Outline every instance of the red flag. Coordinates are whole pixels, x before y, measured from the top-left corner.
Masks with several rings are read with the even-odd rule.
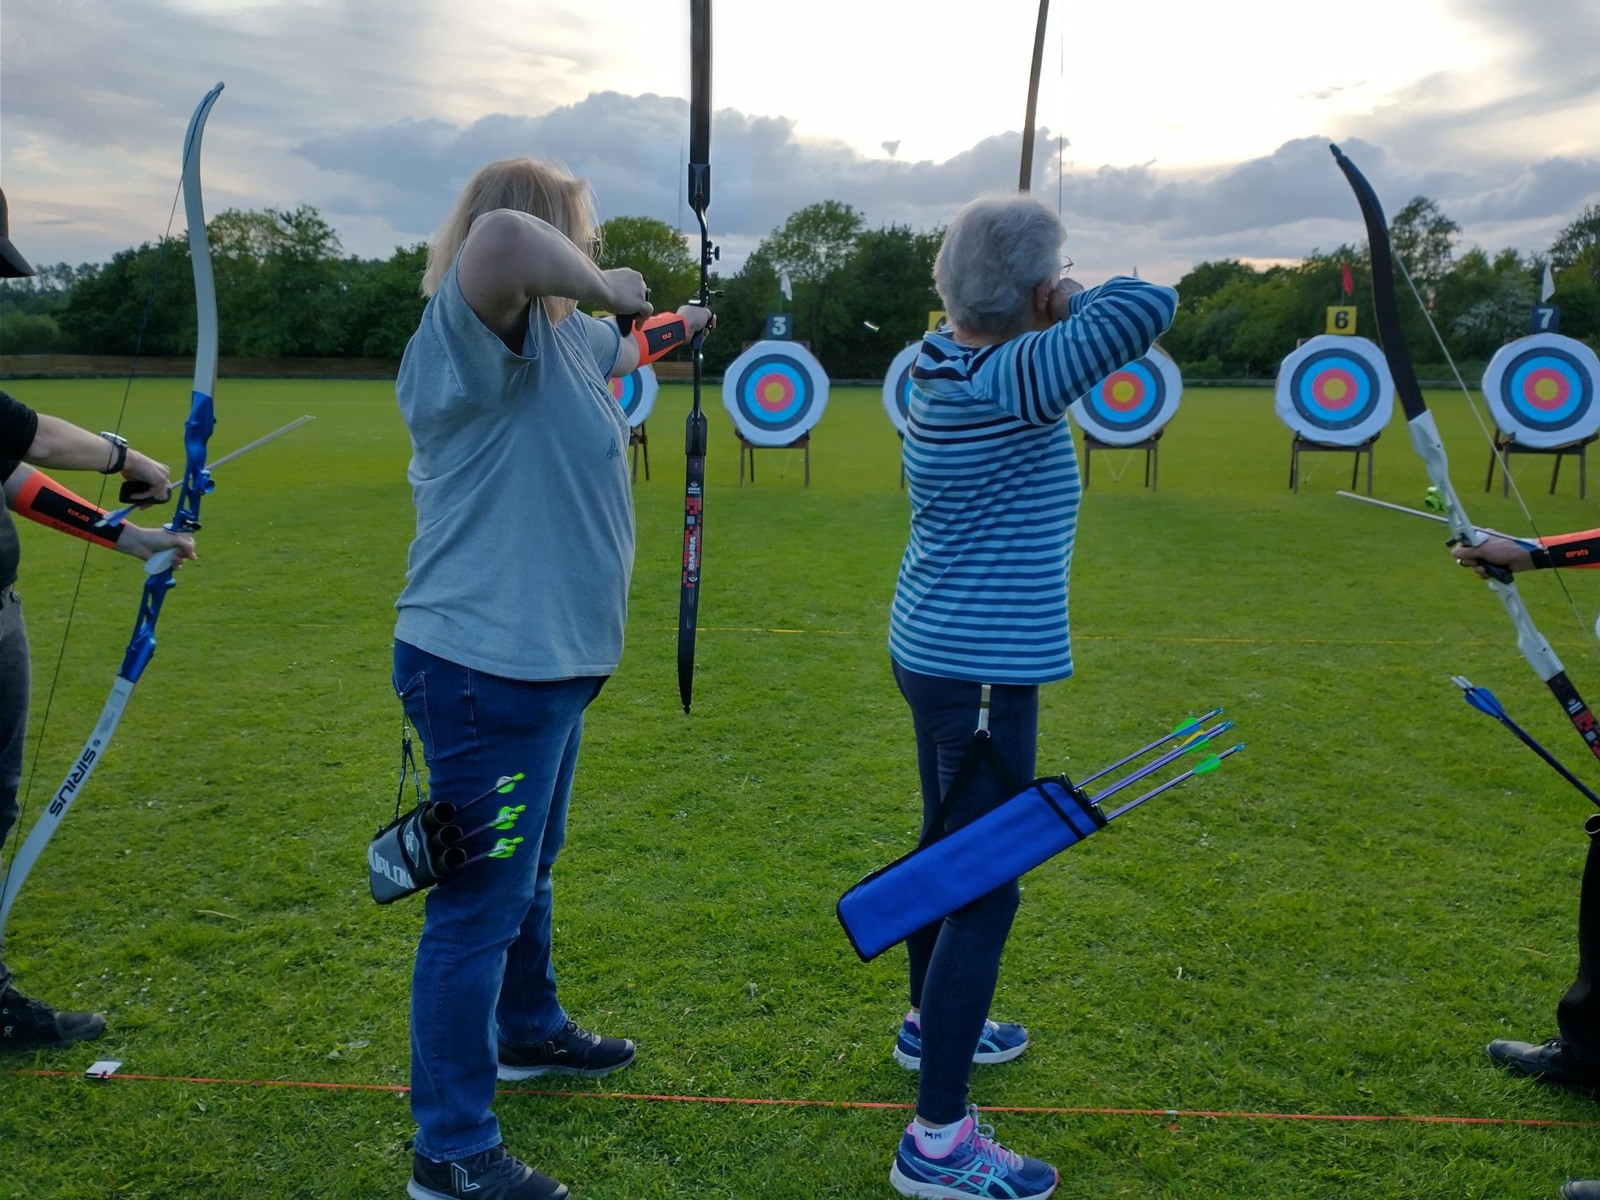
[[[1353,295],[1353,279],[1350,265],[1347,261],[1342,264],[1342,286],[1344,294],[1347,296]]]

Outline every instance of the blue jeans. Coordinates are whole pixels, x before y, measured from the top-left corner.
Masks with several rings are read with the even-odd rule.
[[[1014,879],[907,938],[911,1006],[921,1009],[921,1057],[917,1114],[936,1125],[960,1121],[966,1108],[970,1068],[995,991],[1003,948],[1021,897]],[[894,664],[894,677],[911,710],[915,730],[925,833],[937,808],[957,774],[977,726],[981,683],[918,674]],[[1037,760],[1038,686],[994,685],[991,690],[990,728],[993,756],[974,774],[953,807],[946,825],[962,825],[1015,793],[993,764],[997,758],[1018,788],[1033,780]]]
[[[506,775],[525,775],[509,796],[490,796],[461,815],[464,829],[488,823],[503,804],[527,806],[512,831],[488,830],[463,844],[469,855],[481,854],[503,836],[524,839],[510,858],[474,862],[429,890],[412,981],[412,1113],[418,1124],[415,1149],[435,1162],[471,1156],[501,1143],[500,1129],[491,1109],[497,1080],[497,1039],[524,1046],[540,1043],[562,1029],[568,1017],[558,1001],[552,957],[552,868],[563,842],[585,708],[600,692],[604,677],[522,682],[472,670],[396,641],[393,684],[423,745],[431,800],[465,804]]]

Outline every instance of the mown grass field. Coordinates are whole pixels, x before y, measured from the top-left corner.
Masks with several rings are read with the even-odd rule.
[[[1600,1173],[1600,1107],[1495,1071],[1482,1053],[1491,1037],[1545,1038],[1575,965],[1574,926],[1588,804],[1460,696],[1448,677],[1465,673],[1582,772],[1577,741],[1518,654],[1501,606],[1445,558],[1442,527],[1336,498],[1350,459],[1316,456],[1298,496],[1286,489],[1288,440],[1265,391],[1192,390],[1162,443],[1159,493],[1140,487],[1141,461],[1097,455],[1072,577],[1077,678],[1044,690],[1040,769],[1086,772],[1220,703],[1249,749],[1028,876],[994,1011],[1031,1027],[1036,1045],[1017,1063],[975,1071],[972,1099],[994,1112],[1001,1139],[1063,1168],[1062,1198],[1553,1198],[1563,1178]],[[214,455],[310,412],[316,423],[218,471],[195,563],[167,602],[157,652],[107,757],[27,884],[10,923],[9,961],[28,992],[110,1014],[100,1043],[0,1060],[0,1198],[400,1197],[408,1171],[406,992],[420,903],[376,908],[366,894],[364,845],[393,807],[400,713],[389,684],[390,636],[411,528],[406,439],[387,384],[222,381]],[[696,712],[677,707],[675,643],[685,387],[665,387],[650,426],[653,480],[636,486],[639,544],[625,662],[592,711],[557,890],[558,960],[566,1004],[584,1023],[637,1039],[640,1059],[627,1073],[548,1095],[520,1087],[497,1104],[510,1146],[590,1200],[888,1197],[887,1168],[915,1086],[888,1053],[905,997],[901,954],[859,964],[831,912],[844,887],[912,844],[917,816],[913,744],[884,650],[888,604],[908,521],[894,438],[875,389],[837,389],[815,437],[809,490],[796,452],[761,451],[756,484],[738,488],[736,444],[714,392]],[[131,559],[91,555],[16,847],[72,759],[103,702],[133,619],[141,579]],[[78,543],[30,525],[22,531],[39,734],[80,558]],[[1569,576],[1577,615],[1548,573],[1522,589],[1582,691],[1600,693],[1592,635],[1600,580]],[[1480,490],[1488,449],[1460,396],[1431,396],[1474,518],[1510,532],[1525,528],[1515,502]],[[139,382],[123,432],[177,464],[188,384]],[[14,381],[15,395],[94,430],[114,422],[121,383]],[[1519,460],[1518,473],[1545,533],[1600,524],[1569,478],[1548,497],[1546,464]],[[1416,506],[1426,485],[1398,420],[1377,445],[1377,495]],[[1383,1118],[1369,1121],[1134,1115],[1128,1109]],[[80,1073],[97,1056],[123,1059],[125,1079],[91,1084]],[[616,1095],[808,1101],[799,1107],[624,1098]],[[1489,1118],[1490,1124],[1386,1119]]]

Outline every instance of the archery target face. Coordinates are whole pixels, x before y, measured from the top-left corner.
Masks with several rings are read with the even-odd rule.
[[[1583,343],[1558,334],[1536,334],[1513,341],[1496,352],[1484,374],[1483,389],[1499,430],[1514,435],[1517,443],[1534,448],[1550,448],[1585,438],[1600,430],[1600,409],[1595,392],[1600,384],[1600,359]]]
[[[1370,440],[1388,424],[1393,410],[1394,390],[1393,379],[1381,349],[1367,338],[1321,334],[1308,340],[1283,360],[1278,373],[1275,396],[1276,414],[1298,436],[1329,444],[1355,446]]]
[[[819,361],[799,344],[785,341],[767,340],[755,343],[731,363],[724,375],[723,402],[741,436],[752,445],[774,447],[787,446],[818,424],[826,405],[829,380]]]
[[[1181,373],[1172,359],[1159,349],[1152,348],[1144,357],[1117,370],[1083,396],[1070,410],[1080,428],[1101,442],[1110,445],[1132,445],[1154,436],[1176,413],[1182,391]]]
[[[611,378],[609,384],[612,396],[618,403],[630,426],[637,427],[645,422],[653,408],[658,390],[658,382],[652,366],[642,365],[626,376]]]
[[[903,435],[906,429],[909,411],[910,373],[921,347],[921,342],[914,342],[900,351],[891,362],[886,373],[882,391],[884,407],[897,432]]]

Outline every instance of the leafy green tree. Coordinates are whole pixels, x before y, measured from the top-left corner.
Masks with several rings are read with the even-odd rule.
[[[346,356],[399,358],[418,327],[426,302],[419,287],[426,264],[429,245],[420,242],[410,247],[398,247],[388,261],[344,260],[343,297],[339,340]]]
[[[160,356],[194,353],[196,323],[187,241],[176,237],[118,252],[108,264],[78,280],[57,318],[66,351],[88,354],[133,356],[137,346],[141,353]]]
[[[1424,296],[1428,296],[1450,270],[1456,244],[1460,236],[1460,226],[1442,213],[1435,202],[1418,195],[1390,220],[1390,239],[1394,252]],[[1398,286],[1406,291],[1403,279]]]
[[[1558,234],[1550,249],[1550,257],[1554,271],[1562,271],[1581,263],[1586,266],[1593,281],[1600,286],[1600,205],[1591,205]]]
[[[699,286],[699,266],[684,237],[664,222],[646,217],[615,217],[602,224],[598,264],[605,269],[628,267],[640,272],[651,290],[653,304],[660,310],[676,309],[694,296]]]

